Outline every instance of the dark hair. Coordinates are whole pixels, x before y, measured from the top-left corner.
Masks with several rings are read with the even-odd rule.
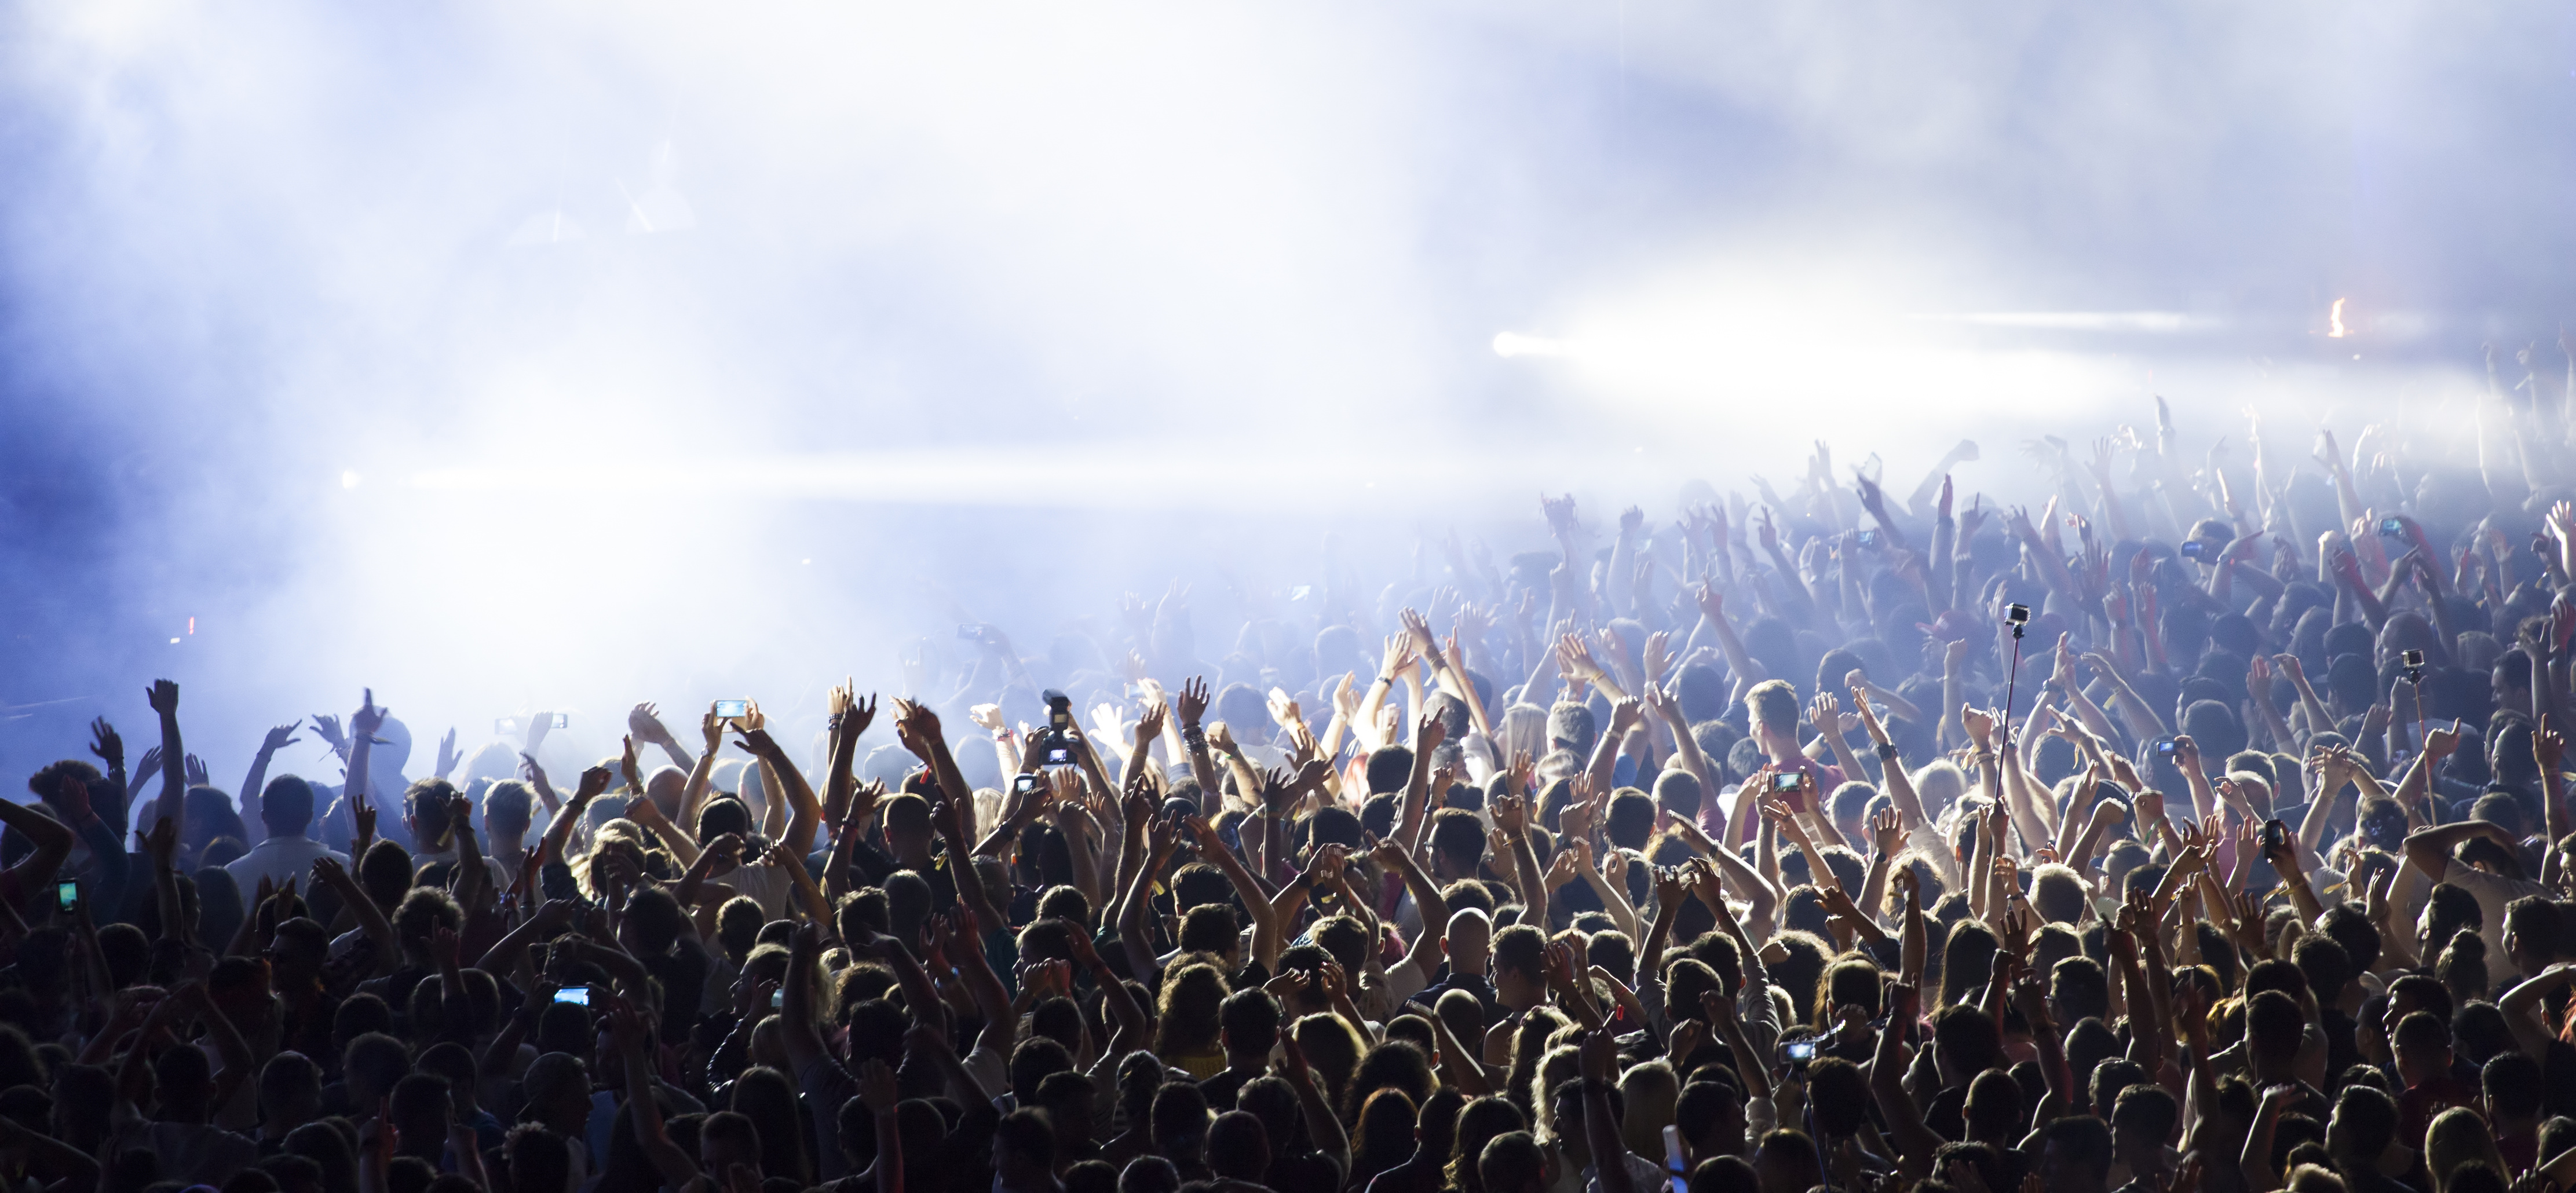
[[[1973,1006],[1959,1005],[1944,1008],[1933,1017],[1933,1039],[1940,1056],[1950,1061],[1954,1069],[1963,1076],[1970,1076],[1990,1068],[2003,1067],[2004,1059],[2000,1035],[1992,1017]]]
[[[2141,1083],[2122,1090],[2116,1100],[2111,1122],[2115,1130],[2134,1131],[2139,1138],[2161,1145],[2170,1138],[2178,1118],[2178,1106],[2170,1092],[2152,1083]]]
[[[2537,1059],[2518,1051],[2499,1052],[2486,1061],[2481,1070],[2481,1087],[2489,1104],[2499,1118],[2527,1118],[2540,1113],[2544,1096],[2543,1071]],[[2504,1130],[2502,1123],[2492,1124],[2500,1132]]]
[[[1248,987],[1228,995],[1219,1007],[1219,1023],[1229,1051],[1267,1055],[1276,1044],[1284,1012],[1276,997],[1258,987]]]
[[[313,789],[306,780],[290,773],[269,780],[262,789],[262,805],[260,817],[270,836],[301,836],[312,823],[315,800]]]
[[[2088,1171],[2093,1182],[2099,1182],[2106,1178],[2112,1159],[2110,1128],[2099,1119],[2078,1116],[2055,1119],[2043,1129],[2044,1143],[2059,1145],[2065,1149],[2068,1160],[2081,1166]]]

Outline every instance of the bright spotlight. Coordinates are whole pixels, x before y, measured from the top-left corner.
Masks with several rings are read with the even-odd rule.
[[[1568,346],[1565,341],[1510,332],[1499,332],[1492,339],[1492,349],[1496,355],[1507,358],[1526,356],[1561,357],[1568,354]]]

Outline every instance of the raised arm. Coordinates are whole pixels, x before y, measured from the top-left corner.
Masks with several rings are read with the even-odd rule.
[[[701,1174],[695,1159],[669,1139],[651,1081],[652,1066],[646,1051],[647,1030],[639,1012],[622,997],[610,1001],[609,1017],[613,1040],[624,1062],[628,1103],[637,1142],[669,1188],[686,1190]]]
[[[256,845],[267,837],[261,802],[267,771],[276,751],[299,740],[293,735],[301,725],[301,721],[271,728],[267,731],[240,787],[238,797],[248,845]]]
[[[1610,1095],[1617,1074],[1618,1048],[1616,1028],[1606,1024],[1592,1028],[1582,1039],[1579,1058],[1582,1081],[1586,1143],[1592,1155],[1598,1158],[1594,1171],[1601,1193],[1634,1193],[1625,1160],[1627,1151]]]
[[[159,719],[162,740],[160,758],[163,784],[154,818],[167,817],[175,823],[180,819],[186,785],[184,774],[185,753],[178,721],[179,685],[167,679],[155,680],[147,692],[147,700]],[[368,735],[368,730],[361,730],[357,736],[362,742]],[[363,752],[354,755],[357,760],[363,761]]]
[[[738,745],[768,764],[768,773],[777,777],[790,811],[789,823],[781,839],[781,846],[800,860],[812,850],[814,837],[821,822],[822,805],[802,772],[764,729],[746,729],[737,741]],[[943,788],[957,793],[957,798],[971,798],[971,789],[962,784],[950,789],[943,774]],[[938,752],[945,757],[946,751],[943,741]],[[936,720],[930,723],[936,734]],[[953,760],[947,768],[954,770]]]
[[[582,774],[580,784],[573,798],[558,809],[540,843],[539,850],[542,860],[566,860],[568,844],[587,807],[595,798],[606,790],[611,778],[611,771],[603,765],[586,769]]]

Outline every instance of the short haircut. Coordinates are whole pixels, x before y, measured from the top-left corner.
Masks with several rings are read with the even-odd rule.
[[[2481,1087],[2487,1101],[2498,1117],[2525,1118],[2539,1115],[2545,1092],[2542,1067],[2536,1059],[2519,1051],[2500,1052],[2489,1059],[2481,1070]]]
[[[1542,1180],[1548,1156],[1528,1131],[1510,1131],[1490,1138],[1477,1158],[1477,1171],[1484,1188],[1492,1193],[1505,1193]]]
[[[1507,970],[1536,978],[1544,973],[1544,957],[1547,941],[1545,934],[1536,926],[1525,924],[1515,924],[1496,931],[1491,948],[1490,965],[1496,971]]]
[[[2295,1056],[2301,1044],[2306,1023],[2304,1014],[2299,1005],[2291,996],[2276,989],[2257,992],[2248,1003],[2246,1013],[2246,1040],[2249,1050],[2272,1059],[2286,1061]]]
[[[2091,1181],[2100,1182],[2106,1178],[2112,1160],[2111,1129],[2099,1119],[2077,1116],[2056,1119],[2043,1129],[2044,1145],[2057,1145],[2066,1149],[2068,1160],[2081,1166],[2089,1172]]]
[[[1054,1132],[1046,1115],[1040,1110],[1024,1106],[1003,1116],[994,1128],[996,1141],[1008,1152],[1035,1168],[1050,1169],[1053,1163],[1054,1147]]]
[[[1784,680],[1770,679],[1757,684],[1746,693],[1745,700],[1749,716],[1754,724],[1782,736],[1793,736],[1801,718],[1796,690]]]
[[[307,781],[290,773],[269,780],[262,790],[261,820],[272,836],[297,836],[303,834],[312,821],[315,801],[313,789]]]
[[[2143,1139],[2160,1144],[2170,1139],[2178,1119],[2178,1105],[2169,1091],[2151,1082],[2125,1088],[2117,1097],[2111,1121],[2114,1130],[2133,1132]]]
[[[2399,1049],[2446,1050],[2452,1046],[2452,1034],[2449,1024],[2442,1019],[2426,1011],[2419,1010],[2408,1014],[2400,1021],[2392,1038],[2392,1045]]]
[[[1219,1019],[1229,1051],[1266,1054],[1276,1045],[1284,1012],[1276,997],[1255,985],[1232,993],[1220,1004]]]
[[[1414,765],[1413,751],[1401,745],[1387,745],[1371,751],[1367,756],[1364,774],[1369,794],[1399,793],[1407,790]]]

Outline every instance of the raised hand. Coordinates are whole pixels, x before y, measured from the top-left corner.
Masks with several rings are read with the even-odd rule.
[[[1557,653],[1560,669],[1565,673],[1584,680],[1595,680],[1605,673],[1595,660],[1588,645],[1580,634],[1567,633],[1558,640]]]
[[[1878,856],[1893,857],[1905,844],[1909,835],[1903,826],[1901,816],[1891,807],[1871,815],[1870,826],[1874,848]]]
[[[1963,704],[1961,715],[1963,726],[1974,741],[1982,748],[1988,748],[1996,723],[1996,718],[1991,712]]]
[[[1543,881],[1548,890],[1553,891],[1562,888],[1581,876],[1582,869],[1577,861],[1575,848],[1565,848],[1557,851],[1551,860]]]
[[[1184,733],[1199,727],[1210,704],[1209,687],[1204,677],[1194,676],[1184,681],[1172,704],[1173,710],[1178,716]]]
[[[157,865],[165,868],[169,866],[178,841],[177,824],[170,818],[165,816],[158,818],[152,829],[135,833],[141,851],[154,860]]]
[[[659,717],[656,705],[651,702],[641,702],[632,708],[627,717],[628,732],[634,740],[654,745],[666,745],[677,748],[678,743]]]
[[[1817,730],[1838,735],[1848,732],[1849,728],[1840,712],[1839,700],[1830,692],[1820,692],[1810,704],[1809,713],[1810,722]]]
[[[210,784],[210,774],[204,761],[192,752],[184,755],[183,768],[186,780],[192,786],[204,786]]]
[[[92,743],[89,750],[106,763],[111,771],[121,769],[124,762],[124,748],[120,735],[102,715],[91,722]],[[295,726],[287,726],[290,733]]]
[[[176,714],[179,704],[179,684],[167,679],[158,679],[146,690],[147,702],[154,711],[166,717]]]
[[[1684,867],[1664,868],[1654,868],[1654,886],[1658,908],[1677,906],[1689,893],[1688,872]]]
[[[2553,725],[2550,715],[2544,713],[2533,736],[2533,748],[2536,762],[2544,772],[2553,773],[2558,769],[2566,751],[2566,739]]]
[[[351,715],[349,724],[350,733],[364,735],[371,739],[382,726],[389,714],[389,709],[376,706],[372,700],[372,688],[365,688],[363,692],[361,708]]]

